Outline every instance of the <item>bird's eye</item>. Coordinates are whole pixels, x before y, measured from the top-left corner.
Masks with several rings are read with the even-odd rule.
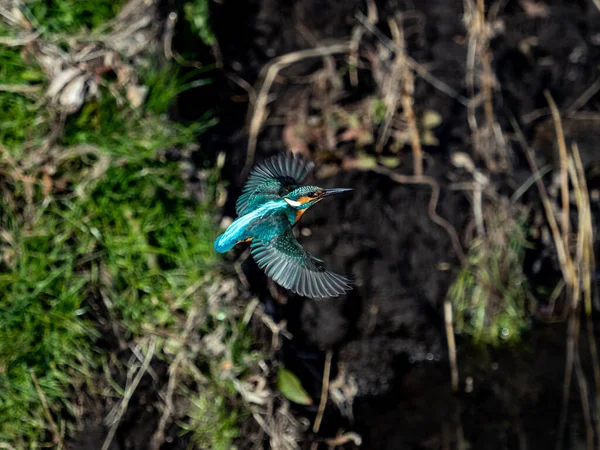
[[[314,198],[318,197],[319,196],[319,192],[313,192],[309,194],[309,197]]]

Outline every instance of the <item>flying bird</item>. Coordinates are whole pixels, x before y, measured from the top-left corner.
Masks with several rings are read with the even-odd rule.
[[[236,205],[238,217],[214,243],[216,252],[225,253],[239,243],[250,242],[251,254],[260,268],[279,285],[304,297],[335,297],[351,289],[352,282],[348,278],[327,270],[321,260],[308,253],[299,243],[293,235],[292,228],[308,209],[325,198],[353,190],[345,188],[326,189],[315,186],[300,186],[314,167],[313,163],[291,153],[281,153],[262,162],[252,169]]]

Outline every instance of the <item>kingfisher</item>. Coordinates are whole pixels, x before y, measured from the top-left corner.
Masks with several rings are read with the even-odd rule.
[[[351,289],[352,281],[343,276],[327,270],[323,262],[306,251],[294,237],[292,229],[308,209],[327,197],[354,190],[346,188],[325,189],[317,186],[301,186],[315,165],[292,153],[281,153],[267,159],[253,168],[236,203],[237,219],[231,223],[224,233],[215,240],[214,247],[217,252],[224,253],[241,243],[250,243],[251,254],[259,267],[276,283],[286,289],[305,297],[336,297]]]

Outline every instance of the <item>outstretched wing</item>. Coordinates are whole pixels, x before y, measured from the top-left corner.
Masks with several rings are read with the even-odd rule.
[[[322,261],[309,254],[298,242],[293,235],[291,227],[287,226],[283,232],[269,241],[253,240],[251,246],[251,253],[260,268],[279,285],[300,295],[308,297],[335,297],[351,289],[351,280],[332,272],[326,270]]]
[[[282,153],[267,159],[253,168],[248,178],[241,194],[236,203],[236,211],[239,216],[246,214],[249,209],[249,204],[255,207],[269,200],[275,199],[283,196],[295,189],[302,183],[313,168],[314,164],[305,160],[305,159],[292,153]]]

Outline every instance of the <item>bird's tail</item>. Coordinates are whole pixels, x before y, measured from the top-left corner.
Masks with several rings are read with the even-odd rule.
[[[222,253],[224,253],[228,251],[232,248],[234,247],[235,243],[227,235],[227,233],[223,233],[218,237],[217,238],[214,243],[214,248],[217,252]]]

